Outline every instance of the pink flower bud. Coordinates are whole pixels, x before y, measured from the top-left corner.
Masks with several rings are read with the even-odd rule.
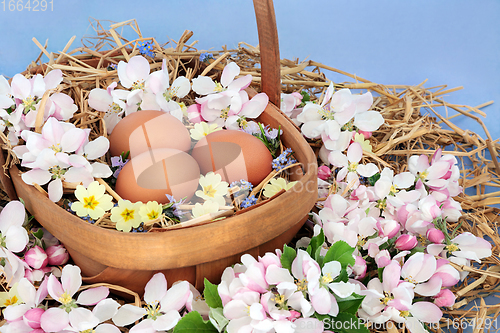
[[[34,329],[42,328],[41,327],[40,322],[40,318],[45,311],[44,309],[40,308],[35,308],[28,310],[23,316],[23,320],[25,324]]]
[[[391,259],[390,254],[388,251],[389,250],[381,250],[375,257],[375,261],[379,269],[380,268],[385,267],[391,263]]]
[[[438,244],[439,244],[443,243],[445,239],[445,235],[444,234],[441,230],[435,228],[431,228],[427,230],[426,235],[427,239],[433,243]]]
[[[48,262],[48,257],[46,253],[41,247],[37,246],[36,246],[28,250],[25,254],[25,262],[30,266],[35,269],[39,269],[46,266]]]
[[[327,180],[331,175],[331,171],[329,167],[324,165],[319,167],[318,168],[318,178],[322,179],[323,180]]]
[[[434,304],[435,304],[440,307],[450,307],[454,305],[455,303],[456,298],[452,291],[448,289],[443,289],[435,296],[434,297]]]
[[[48,264],[53,266],[64,265],[69,259],[69,255],[67,251],[63,245],[54,245],[54,246],[47,247],[46,252],[48,256]]]
[[[203,121],[202,117],[201,116],[201,105],[199,104],[191,104],[187,109],[188,116],[189,120],[193,123],[199,123]]]
[[[355,256],[355,263],[353,267],[352,267],[354,275],[355,275],[355,279],[361,279],[365,277],[366,275],[367,267],[366,262],[363,258],[359,256]]]
[[[400,236],[396,239],[395,246],[399,251],[409,250],[413,249],[418,243],[416,236],[413,236],[408,234],[404,234]]]
[[[298,318],[302,315],[300,313],[294,310],[291,310],[290,312],[290,316],[287,317],[288,320],[294,322],[292,321],[296,321],[294,320]]]
[[[366,141],[368,139],[372,136],[372,132],[358,130],[358,133],[363,135]]]
[[[377,228],[379,231],[379,236],[384,237],[386,236],[389,239],[393,238],[398,233],[400,229],[400,225],[397,221],[388,219],[379,219],[376,224]]]

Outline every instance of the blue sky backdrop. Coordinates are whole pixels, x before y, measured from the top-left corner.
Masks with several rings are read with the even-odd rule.
[[[494,139],[500,138],[500,6],[499,0],[426,0],[412,1],[390,0],[315,0],[309,1],[275,0],[275,6],[282,58],[314,60],[379,83],[390,84],[417,84],[428,78],[427,87],[446,84],[450,87],[463,86],[462,90],[444,97],[449,102],[475,106],[491,100],[497,102],[483,110],[488,114],[486,121]],[[257,32],[252,2],[240,0],[129,1],[63,0],[39,1],[38,12],[33,11],[35,2],[31,1],[29,11],[24,0],[24,10],[9,11],[9,4],[14,0],[2,0],[0,7],[0,74],[11,76],[24,70],[29,62],[38,56],[40,49],[30,40],[35,36],[43,45],[48,38],[48,51],[60,51],[72,36],[77,35],[72,47],[80,46],[81,37],[94,32],[89,26],[89,18],[119,22],[133,18],[137,19],[144,37],[155,37],[160,43],[179,38],[185,29],[194,31],[191,41],[199,40],[198,49],[219,49],[224,45],[233,49],[241,41],[254,45],[258,43]],[[473,130],[484,136],[484,132],[475,123],[464,117],[457,117],[454,122],[461,127]],[[340,78],[327,72],[329,78],[335,80]],[[45,3],[48,9],[40,11]]]

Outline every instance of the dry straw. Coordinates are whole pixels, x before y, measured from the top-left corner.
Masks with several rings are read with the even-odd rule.
[[[488,296],[498,297],[500,279],[499,254],[500,239],[497,233],[499,218],[500,191],[494,189],[500,187],[500,165],[498,160],[499,142],[493,139],[481,118],[487,116],[481,109],[493,102],[487,102],[477,106],[459,105],[446,102],[443,97],[462,88],[449,88],[445,85],[428,88],[424,87],[425,81],[415,86],[403,85],[385,85],[376,83],[311,60],[304,61],[281,59],[281,79],[283,92],[307,91],[313,100],[319,99],[330,82],[324,72],[344,75],[347,82],[335,83],[336,88],[360,89],[360,92],[370,91],[376,96],[372,109],[380,112],[387,122],[370,138],[373,153],[365,152],[364,162],[373,162],[381,168],[390,166],[396,173],[407,170],[409,156],[417,154],[432,155],[437,148],[446,147],[447,153],[455,155],[459,161],[461,172],[460,184],[465,191],[456,198],[465,212],[458,223],[449,223],[449,230],[457,228],[459,232],[469,232],[492,241],[494,254],[473,267],[456,266],[457,270],[470,272],[464,282],[452,289],[457,296],[457,305],[444,311],[448,319],[442,319],[441,327],[452,327],[453,322],[495,320],[500,312],[500,305],[486,305],[484,298]],[[214,59],[208,66],[200,61],[199,57],[202,52],[194,48],[195,42],[187,44],[193,33],[186,31],[179,40],[160,45],[154,38],[144,38],[135,20],[124,22],[112,24],[107,31],[99,21],[90,22],[96,35],[83,38],[81,47],[68,51],[75,38],[71,39],[61,52],[48,52],[47,47],[34,40],[41,52],[37,60],[28,66],[28,71],[40,65],[43,53],[49,58],[48,64],[43,66],[44,75],[54,69],[62,69],[64,79],[61,91],[72,97],[79,109],[71,121],[78,127],[92,129],[91,140],[106,133],[102,113],[91,109],[87,102],[90,90],[96,87],[102,88],[117,80],[117,72],[107,66],[139,54],[138,43],[145,41],[152,42],[154,55],[151,66],[152,71],[160,68],[162,59],[166,58],[171,80],[183,74],[191,79],[200,73],[217,79],[226,61],[235,61],[242,69],[241,75],[251,74],[253,78],[252,86],[259,91],[261,81],[259,48],[242,42],[236,50],[210,51]],[[485,131],[486,139],[475,133],[459,128],[451,120],[457,117],[467,117],[479,123]],[[137,38],[128,41],[123,35],[126,29],[136,34]],[[310,145],[317,154],[321,145],[318,141],[311,141]],[[105,227],[114,227],[107,217],[98,222]],[[3,136],[3,148],[9,152],[12,148]],[[10,153],[7,160],[10,164],[18,161]],[[117,195],[108,186],[108,192],[118,199]],[[197,220],[187,224],[191,225],[206,221]],[[460,306],[474,304],[466,310]],[[386,330],[393,332],[399,331],[395,327]],[[193,96],[188,96],[187,102],[193,101]],[[447,117],[438,111],[445,109]],[[272,173],[267,180],[277,175]],[[108,155],[104,160],[110,163]]]

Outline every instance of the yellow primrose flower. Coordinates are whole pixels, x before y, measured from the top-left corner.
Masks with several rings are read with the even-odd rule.
[[[283,189],[288,190],[292,187],[298,182],[296,181],[288,183],[287,182],[284,178],[280,178],[274,179],[275,178],[271,179],[269,183],[264,186],[264,188],[263,195],[268,198],[270,198],[276,194]]]
[[[209,124],[205,122],[200,122],[202,123],[195,123],[193,129],[190,129],[191,137],[195,140],[199,140],[211,133],[217,131],[221,130],[223,129],[216,124]]]
[[[93,219],[96,220],[103,216],[105,212],[109,210],[113,207],[112,199],[111,195],[105,194],[105,186],[100,184],[95,180],[94,182],[90,183],[86,190],[83,185],[78,185],[74,193],[76,197],[79,201],[75,202],[71,205],[71,209],[76,212],[77,216],[84,217],[88,215]]]
[[[369,141],[370,140],[365,140],[364,134],[356,133],[353,141],[356,142],[360,143],[361,146],[363,151],[372,152],[372,147]]]
[[[203,189],[195,192],[196,196],[197,196],[205,200],[210,200],[216,202],[221,206],[225,206],[225,200],[224,196],[228,193],[229,185],[227,182],[223,181],[221,176],[212,172],[208,172],[205,176],[201,175],[200,178],[199,183]]]
[[[118,203],[118,206],[111,209],[111,215],[110,220],[116,223],[116,229],[125,232],[129,232],[133,228],[138,228],[141,222],[141,216],[139,212],[144,203],[140,202],[133,203],[128,200],[121,199]]]
[[[210,200],[206,200],[203,204],[203,205],[199,203],[196,203],[192,210],[192,214],[194,218],[210,213],[214,213],[218,212],[219,208],[219,204]]]
[[[14,283],[8,292],[0,292],[0,307],[6,307],[12,305],[23,303],[23,302],[20,296],[17,291],[18,283]]]
[[[145,204],[141,206],[139,212],[141,219],[142,222],[147,222],[152,221],[157,219],[161,216],[162,212],[162,205],[155,201],[150,201]]]

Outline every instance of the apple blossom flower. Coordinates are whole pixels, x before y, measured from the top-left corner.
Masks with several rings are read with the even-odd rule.
[[[136,228],[140,226],[141,220],[140,209],[143,204],[142,202],[137,202],[133,203],[128,200],[122,199],[118,201],[118,206],[112,208],[110,217],[111,221],[116,223],[116,229],[125,232],[129,232],[132,228]]]
[[[250,127],[250,122],[246,119],[255,119],[260,116],[267,106],[269,101],[269,97],[264,93],[259,93],[250,100],[246,102],[242,105],[241,110],[236,114],[232,115],[228,115],[225,124],[226,128],[235,130],[242,129],[244,130]],[[252,127],[257,127],[258,125],[254,124]]]
[[[415,183],[415,176],[409,172],[405,172],[394,175],[394,171],[389,168],[385,168],[381,171],[379,180],[375,184],[375,192],[380,199],[386,198],[388,195],[395,196],[398,191],[402,189],[407,189]]]
[[[275,195],[283,189],[287,191],[293,187],[297,182],[298,181],[288,182],[283,178],[272,178],[269,183],[264,186],[264,188],[263,195],[268,198],[270,198]]]
[[[71,311],[68,316],[69,325],[64,330],[64,332],[95,332],[118,333],[122,332],[115,326],[104,322],[110,320],[117,312],[120,305],[118,302],[112,299],[106,298],[97,303],[91,311],[85,308],[76,308]],[[45,327],[49,326],[44,320]],[[44,312],[41,317],[47,316]]]
[[[89,106],[94,109],[101,112],[105,112],[104,119],[106,126],[107,133],[111,134],[115,126],[121,119],[126,108],[126,104],[125,102],[129,93],[128,91],[120,89],[115,89],[118,83],[114,82],[108,86],[106,90],[99,88],[95,88],[90,91],[88,102]]]
[[[331,107],[326,105],[332,96],[334,91],[333,81],[332,81],[327,89],[321,104],[310,103],[306,103],[301,113],[297,116],[297,120],[304,124],[301,127],[302,134],[308,138],[313,139],[319,138],[324,133],[335,140],[339,138],[341,125],[335,120],[331,111]]]
[[[200,140],[204,137],[213,132],[218,131],[223,129],[216,124],[214,122],[213,124],[209,124],[205,122],[201,122],[199,123],[195,123],[193,129],[190,129],[190,135],[192,139],[196,140]]]
[[[226,202],[224,197],[228,192],[229,185],[226,181],[222,181],[222,176],[211,171],[204,176],[200,175],[199,183],[203,190],[196,190],[195,195],[205,200],[210,200],[217,203],[220,206],[224,206]]]
[[[439,149],[435,154],[435,156],[429,164],[429,158],[425,155],[416,156],[418,155],[411,156],[408,162],[408,168],[411,173],[422,180],[423,183],[434,190],[438,190],[446,188],[452,181],[450,183],[450,176],[455,168],[456,158],[454,162],[448,158],[441,158],[441,153]],[[458,185],[456,187],[458,191]]]
[[[328,166],[324,165],[318,167],[318,178],[322,179],[323,180],[327,180],[331,175],[331,170]]]
[[[281,102],[280,107],[281,111],[289,117],[291,118],[293,110],[294,110],[296,106],[300,105],[302,102],[303,97],[300,93],[296,92],[294,92],[290,94],[285,93],[281,93]]]
[[[492,255],[491,244],[485,239],[475,236],[469,232],[465,232],[453,238],[448,244],[431,244],[427,246],[427,251],[433,255],[440,255],[443,250],[450,253],[456,257],[475,261],[480,263],[482,259]]]
[[[401,270],[401,276],[406,281],[414,285],[414,291],[423,296],[433,296],[437,294],[441,288],[442,282],[439,277],[433,277],[436,271],[437,266],[437,262],[434,256],[420,252],[414,254],[406,261]]]
[[[141,56],[134,56],[127,62],[121,61],[118,63],[117,70],[121,85],[126,88],[134,90],[144,90],[147,80],[148,82],[150,71],[150,65],[147,59]]]
[[[437,260],[436,270],[432,277],[437,277],[441,278],[442,287],[450,287],[456,285],[460,280],[460,273],[454,267],[450,265],[448,260],[441,258]]]
[[[448,289],[442,289],[439,293],[434,296],[434,304],[440,307],[452,307],[455,303],[456,297],[452,291]]]
[[[69,259],[69,255],[65,247],[61,244],[57,245],[53,245],[48,247],[45,251],[48,257],[48,263],[49,265],[60,266],[66,264]]]
[[[43,313],[40,319],[41,328],[48,332],[57,332],[64,329],[78,318],[85,316],[84,312],[89,311],[78,307],[78,304],[88,306],[97,304],[108,296],[110,290],[106,287],[97,287],[85,290],[80,292],[76,300],[72,298],[76,293],[82,284],[81,271],[78,266],[71,265],[67,265],[63,267],[60,283],[52,273],[48,279],[47,286],[48,294],[55,300],[62,305],[57,308],[50,308]],[[96,321],[92,317],[90,322]],[[73,315],[70,313],[77,311]]]
[[[331,164],[342,168],[337,175],[337,182],[346,179],[347,184],[355,180],[354,188],[359,187],[359,181],[358,174],[364,177],[370,177],[378,172],[378,168],[374,163],[360,164],[359,163],[362,157],[362,149],[360,143],[354,142],[349,147],[347,151],[347,156],[342,154],[340,151],[335,151],[331,152],[328,158]]]
[[[396,241],[395,244],[395,248],[401,251],[413,249],[418,243],[417,237],[412,235],[406,234],[402,234],[404,235],[399,236]]]
[[[100,218],[113,207],[112,197],[108,194],[105,193],[106,190],[104,185],[98,184],[100,183],[96,181],[91,182],[86,189],[83,185],[77,185],[76,189],[74,193],[78,201],[72,203],[71,208],[78,216],[83,217],[89,215],[92,219],[96,220]]]
[[[389,265],[385,266],[382,276],[382,282],[378,278],[374,278],[368,282],[366,290],[360,291],[360,294],[365,296],[358,311],[358,315],[362,318],[375,322],[385,322],[391,318],[392,314],[392,309],[397,309],[397,311],[403,311],[408,309],[411,305],[413,294],[410,289],[412,284],[402,282],[400,279],[401,268],[398,262],[393,259]]]
[[[25,275],[25,272],[30,269],[27,263],[21,259],[16,255],[7,249],[0,247],[0,258],[5,258],[5,262],[3,265],[3,273],[6,279],[10,285],[20,281]]]
[[[40,317],[44,310],[38,307],[48,294],[47,287],[47,279],[43,280],[37,290],[32,283],[25,278],[22,278],[17,285],[19,299],[21,303],[17,304],[12,304],[4,310],[3,315],[8,322],[23,321],[31,329],[40,328]]]
[[[19,201],[11,201],[4,207],[0,213],[0,248],[4,249],[4,251],[11,251],[17,253],[24,250],[29,240],[27,231],[23,226],[26,214],[24,205]]]
[[[34,246],[25,253],[24,261],[30,266],[35,269],[39,269],[46,266],[48,263],[48,257],[44,250],[40,247],[38,246]]]
[[[251,80],[251,75],[247,75],[238,79],[234,78],[240,74],[240,69],[238,65],[234,62],[229,62],[224,68],[221,77],[220,83],[215,82],[209,77],[204,76],[200,76],[192,80],[192,88],[197,94],[202,95],[210,95],[229,90],[239,91],[245,88],[250,84]]]
[[[355,263],[353,267],[352,266],[352,271],[355,279],[362,279],[366,276],[367,266],[365,259],[362,258],[364,257],[359,256],[355,256]]]
[[[240,69],[234,62],[230,62],[225,67],[222,73],[221,82],[217,83],[208,77],[198,77],[192,80],[193,83],[192,88],[197,94],[206,96],[200,98],[196,98],[196,102],[201,106],[188,110],[188,117],[193,121],[197,120],[196,112],[199,111],[199,116],[201,120],[218,124],[220,127],[227,126],[228,117],[238,115],[242,110],[243,105],[249,101],[248,94],[243,89],[249,86],[251,82],[251,74],[237,79],[234,78],[239,75]],[[259,112],[262,98],[259,97],[254,103],[248,104],[248,108],[246,116],[252,116]],[[230,122],[234,120],[232,117]]]
[[[141,322],[130,329],[130,333],[147,331],[148,332],[166,331],[173,328],[181,318],[179,312],[187,303],[192,301],[192,294],[188,281],[182,281],[175,284],[167,291],[167,281],[162,273],[156,273],[148,282],[145,287],[144,300],[146,304],[146,308],[141,308],[130,304],[122,305],[112,319],[113,323],[118,326],[123,326],[131,324],[147,315],[147,318],[142,320]]]
[[[444,242],[445,240],[445,236],[441,230],[434,228],[429,228],[426,233],[426,235],[427,239],[433,243],[438,244],[440,244]]]
[[[151,105],[143,106],[143,109],[153,109],[158,110],[160,109],[171,114],[182,121],[183,114],[181,105],[173,100],[176,98],[183,98],[191,91],[191,85],[188,78],[180,76],[175,79],[170,87],[169,80],[168,68],[166,64],[166,59],[163,59],[162,64],[162,69],[149,75],[149,83],[148,88],[155,96],[155,103],[151,103]]]

